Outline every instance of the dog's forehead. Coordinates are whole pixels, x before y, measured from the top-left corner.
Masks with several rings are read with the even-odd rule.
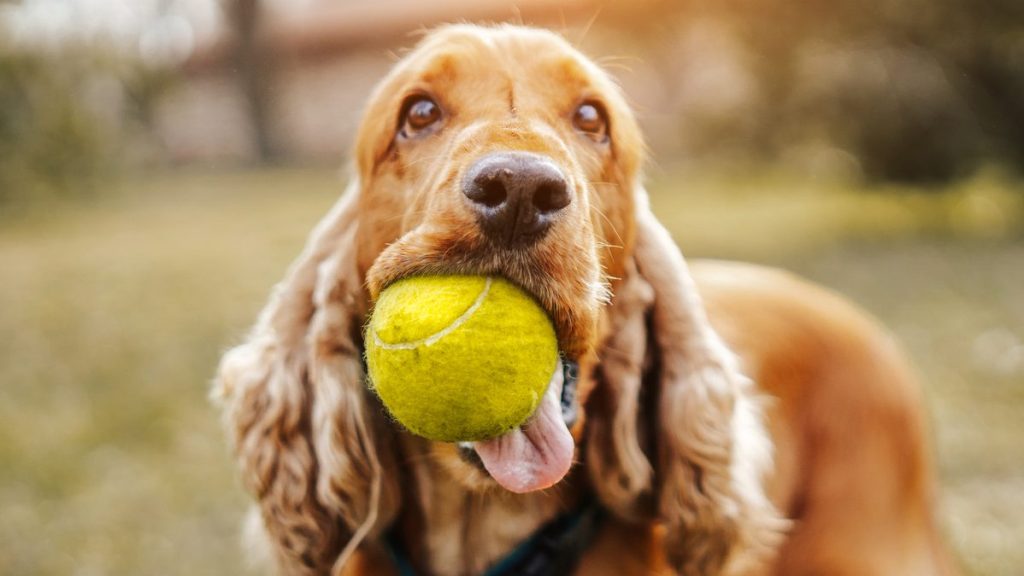
[[[545,29],[508,25],[492,27],[469,25],[448,25],[428,33],[411,54],[431,55],[437,53],[446,53],[462,55],[469,57],[482,57],[489,56],[500,59],[503,55],[516,56],[526,53],[533,59],[547,55],[564,58],[576,58],[581,55],[571,44],[558,34]]]
[[[433,31],[407,56],[405,70],[416,81],[427,83],[444,83],[449,86],[455,83],[477,84],[481,89],[485,83],[493,83],[542,86],[542,83],[528,81],[544,79],[563,87],[586,88],[594,78],[604,75],[601,71],[559,35],[546,30],[517,26],[483,27],[464,25],[452,25]]]

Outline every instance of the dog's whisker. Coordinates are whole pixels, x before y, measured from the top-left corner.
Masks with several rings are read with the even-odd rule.
[[[599,205],[598,206],[596,202],[593,206],[594,211],[608,224],[608,226],[616,236],[620,245],[616,246],[621,248],[625,243],[614,223],[609,219]],[[609,241],[606,238],[605,241]]]
[[[624,245],[611,243],[610,242],[596,241],[594,246],[599,249],[611,248],[614,249],[620,249],[624,248]]]
[[[598,59],[598,63],[602,68],[616,70],[629,73],[635,72],[630,63],[637,64],[641,64],[642,60],[639,58],[627,56],[616,56],[608,56]]]
[[[588,35],[596,21],[597,21],[602,12],[603,7],[599,6],[594,9],[594,13],[590,16],[575,40],[574,44],[582,44]]]

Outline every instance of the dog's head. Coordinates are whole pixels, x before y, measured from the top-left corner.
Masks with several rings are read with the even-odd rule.
[[[449,26],[433,33],[392,71],[372,97],[356,142],[362,213],[358,235],[360,274],[365,274],[371,298],[395,279],[422,273],[502,275],[533,294],[553,319],[564,359],[586,365],[597,342],[599,317],[610,298],[611,282],[622,275],[623,255],[630,249],[633,235],[634,184],[643,147],[636,124],[616,85],[596,66],[557,35],[544,31],[512,27]],[[431,448],[458,482],[475,489],[490,485],[490,476],[473,464],[479,462],[464,444],[459,458],[453,445],[435,444]],[[522,485],[526,490],[564,475],[571,453],[539,480]],[[585,396],[591,379],[585,379],[581,393]]]
[[[227,354],[221,368],[220,392],[228,401],[228,420],[249,489],[260,499],[264,517],[283,560],[316,569],[334,563],[345,543],[379,532],[396,514],[402,500],[397,459],[417,450],[467,491],[496,489],[493,478],[462,447],[412,438],[386,419],[364,383],[361,340],[366,313],[380,290],[400,278],[425,273],[502,275],[534,295],[553,320],[564,359],[582,366],[578,402],[590,412],[591,423],[575,425],[575,440],[586,438],[590,483],[607,507],[623,515],[662,521],[685,542],[675,564],[709,574],[743,538],[743,515],[764,503],[743,484],[758,483],[742,471],[734,424],[739,382],[729,357],[711,332],[677,250],[646,207],[646,197],[638,182],[644,147],[636,122],[616,84],[598,67],[554,33],[515,26],[485,28],[457,24],[432,32],[394,68],[372,95],[355,143],[357,176],[349,192],[316,229],[305,252],[276,291],[248,343]],[[542,483],[558,482],[566,470]]]

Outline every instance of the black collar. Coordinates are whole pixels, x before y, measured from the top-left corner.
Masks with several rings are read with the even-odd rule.
[[[596,502],[588,501],[576,510],[556,518],[544,525],[521,543],[515,549],[484,572],[483,576],[564,576],[572,573],[584,553],[593,541],[603,518],[602,510]],[[415,571],[393,528],[385,538],[385,546],[401,576],[418,576]]]

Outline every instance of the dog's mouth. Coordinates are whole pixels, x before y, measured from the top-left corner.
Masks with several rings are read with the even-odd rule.
[[[459,453],[463,460],[482,468],[500,485],[511,492],[524,493],[547,488],[562,480],[571,467],[575,449],[575,443],[569,430],[578,418],[578,405],[576,394],[578,367],[574,361],[560,360],[537,411],[525,424],[495,439],[478,442],[459,442]]]
[[[407,277],[456,275],[503,277],[534,297],[548,315],[554,326],[560,350],[569,358],[579,358],[588,352],[595,327],[598,309],[607,301],[607,286],[596,265],[591,265],[588,253],[576,254],[558,247],[558,243],[540,244],[525,248],[495,248],[491,243],[468,235],[455,235],[445,227],[420,225],[408,232],[384,249],[367,271],[367,285],[372,301],[389,286]]]
[[[580,409],[576,393],[578,375],[577,352],[570,345],[578,340],[574,333],[565,331],[565,322],[561,323],[554,319],[567,316],[534,296],[552,319],[559,342],[560,359],[556,364],[546,390],[532,416],[523,424],[500,436],[486,441],[457,442],[457,451],[463,462],[481,469],[498,484],[510,492],[523,493],[549,488],[562,480],[571,468],[575,454],[575,441],[570,430],[577,421]],[[390,274],[378,276],[376,286],[381,290],[401,278],[428,273],[451,274],[453,267],[458,274],[481,273],[481,269],[490,270],[493,266],[479,266],[467,267],[435,264],[411,266],[407,262],[402,266],[380,267]],[[537,275],[521,274],[509,274],[503,270],[505,276],[532,295],[544,292],[536,289]],[[523,277],[534,280],[533,285],[510,279]]]

